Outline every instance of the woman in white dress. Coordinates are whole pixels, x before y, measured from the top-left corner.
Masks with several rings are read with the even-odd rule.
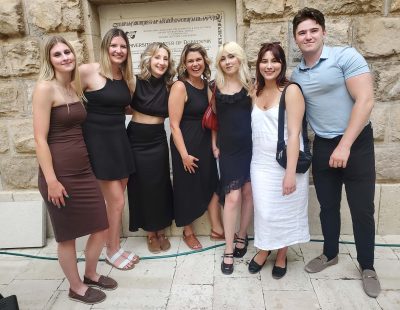
[[[256,85],[253,97],[252,124],[253,152],[251,164],[251,175],[254,206],[254,223],[255,235],[254,244],[260,251],[254,256],[249,265],[249,273],[259,272],[266,262],[271,250],[278,250],[275,263],[272,272],[272,276],[277,279],[281,278],[286,274],[287,266],[287,261],[286,257],[288,246],[309,241],[308,214],[308,173],[300,174],[296,173],[296,166],[300,147],[303,150],[303,142],[301,138],[302,121],[305,111],[304,98],[300,88],[295,84],[290,84],[287,88],[285,97],[286,103],[285,128],[284,135],[287,146],[287,169],[282,168],[275,159],[277,146],[279,101],[284,87],[290,83],[286,77],[286,63],[284,51],[279,43],[265,43],[261,48],[258,55],[256,66]]]

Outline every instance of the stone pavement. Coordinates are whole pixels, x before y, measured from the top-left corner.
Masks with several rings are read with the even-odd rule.
[[[312,242],[291,247],[288,253],[288,274],[280,280],[274,280],[271,275],[275,253],[270,256],[269,261],[259,274],[252,275],[247,271],[248,263],[256,251],[250,241],[249,250],[243,259],[236,259],[234,273],[230,276],[223,275],[220,270],[220,265],[223,246],[195,254],[161,259],[144,259],[131,271],[120,271],[112,268],[103,262],[99,264],[99,271],[103,274],[109,275],[118,281],[119,287],[113,291],[106,291],[107,299],[102,303],[92,306],[70,301],[67,296],[68,285],[59,266],[57,261],[42,260],[5,255],[0,255],[0,293],[6,296],[16,293],[21,310],[30,309],[164,309],[172,310],[179,309],[249,309],[253,310],[264,309],[321,309],[325,310],[334,309],[400,309],[400,247],[376,247],[375,255],[376,259],[375,267],[380,278],[382,289],[381,295],[376,299],[366,296],[363,291],[354,245],[344,244],[340,245],[339,264],[331,267],[320,273],[310,275],[303,271],[305,262],[320,254],[322,243]],[[56,257],[56,242],[50,238],[46,247],[34,249],[16,249],[7,251],[42,256]],[[149,256],[145,237],[130,237],[122,241],[124,248],[133,249],[142,257]],[[164,254],[174,254],[190,251],[179,237],[171,237],[172,248]],[[400,244],[400,235],[395,236],[377,236],[376,243]],[[215,245],[208,237],[199,237],[204,247]],[[353,241],[353,236],[342,236],[342,241]],[[83,263],[77,264],[82,274]],[[312,239],[322,239],[320,235]]]

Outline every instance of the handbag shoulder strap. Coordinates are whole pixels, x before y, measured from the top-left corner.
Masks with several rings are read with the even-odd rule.
[[[216,86],[216,81],[214,80],[209,83],[209,87],[210,85],[212,89],[212,94],[211,98],[209,102],[209,104],[214,112],[215,113],[216,113],[215,100],[215,96],[217,85]]]
[[[285,120],[284,115],[286,108],[285,96],[287,87],[292,84],[296,84],[300,89],[302,93],[302,89],[299,84],[294,82],[291,82],[285,86],[282,92],[279,105],[278,126],[278,139],[277,146],[278,150],[279,150],[283,149],[285,145],[284,136],[284,126]],[[302,133],[304,148],[304,152],[308,154],[310,151],[309,141],[307,131],[307,126],[306,115],[304,114],[302,122]]]

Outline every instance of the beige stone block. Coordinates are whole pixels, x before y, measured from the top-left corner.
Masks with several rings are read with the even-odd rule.
[[[67,1],[66,5],[62,6],[62,23],[59,28],[58,26],[58,31],[80,31],[84,29],[83,26],[82,14],[80,6],[80,1],[74,1],[76,0],[72,1]]]
[[[375,145],[375,154],[376,172],[376,176],[378,181],[385,181],[398,182],[400,179],[400,157],[397,155],[400,154],[400,146],[395,144],[381,145],[377,144],[379,145]]]
[[[214,291],[219,293],[214,294],[213,309],[230,309],[234,310],[239,309],[264,309],[264,300],[260,280],[256,278],[233,278],[224,276],[226,277],[219,277],[215,278],[214,287]],[[244,291],[246,297],[243,298]]]
[[[35,259],[31,260],[29,264],[24,271],[18,274],[15,279],[24,280],[63,280],[65,276],[59,264],[58,260],[39,260]]]
[[[375,141],[380,141],[380,142],[384,141],[388,125],[389,113],[389,105],[381,103],[377,104],[376,104],[371,114],[370,118],[372,123],[373,129],[374,142]]]
[[[245,8],[244,13],[244,19],[247,20],[262,19],[280,16],[282,16],[284,12],[284,2],[280,0],[265,1],[251,0],[244,0],[243,3]]]
[[[312,279],[312,283],[319,300],[321,308],[325,310],[348,309],[362,309],[377,310],[381,309],[375,299],[370,297],[365,294],[362,288],[361,280],[349,280],[345,281],[328,279]]]
[[[3,158],[0,162],[0,168],[3,185],[4,189],[29,189],[36,188],[37,186],[38,165],[35,157],[13,157],[11,158]]]
[[[381,286],[383,290],[400,290],[400,260],[378,259],[374,259],[374,267],[380,280]]]
[[[18,76],[30,74],[38,73],[39,69],[40,55],[38,42],[34,40],[26,39],[25,40],[12,44],[5,45],[3,48],[3,58],[5,56],[6,66],[10,68],[10,75],[14,76]]]
[[[197,285],[212,285],[214,282],[214,269],[209,267],[214,264],[214,255],[209,255],[207,251],[199,254],[193,255],[189,255],[177,257],[176,271],[174,277],[174,283],[180,285],[194,284]]]
[[[10,126],[11,130],[11,135],[14,145],[15,150],[19,153],[35,154],[35,142],[33,134],[33,126],[32,119],[13,121]]]
[[[19,307],[21,309],[33,309],[31,310],[45,309],[47,303],[50,299],[54,292],[61,283],[61,280],[15,280],[7,286],[6,290],[1,293],[5,295],[3,296],[8,296],[13,294],[17,295]]]
[[[320,0],[307,0],[307,7],[317,8],[323,11],[324,15],[351,15],[363,13],[381,13],[383,9],[383,1],[369,0],[346,0],[328,1],[324,1],[322,4]]]
[[[380,246],[386,244],[385,240],[381,237],[383,236],[376,235],[375,238],[375,244],[376,244],[374,252],[374,258],[377,259],[398,260],[398,258],[394,252],[390,247],[382,246]],[[346,245],[352,258],[353,258],[355,264],[357,265],[358,263],[356,259],[357,259],[357,251],[354,242],[354,236],[352,235],[342,235],[341,238],[342,241],[348,242]]]
[[[42,197],[39,191],[32,191],[26,190],[28,191],[12,191],[13,201],[41,201],[42,199]]]
[[[386,309],[390,310],[391,309],[400,309],[400,293],[399,289],[394,291],[382,291],[380,295],[378,296],[377,300],[382,309]]]
[[[13,201],[13,192],[11,191],[0,191],[0,202],[8,202]]]
[[[16,202],[10,201],[12,202],[0,202],[0,218],[2,219],[2,223],[0,226],[0,243],[2,248],[35,247],[40,247],[44,245],[46,241],[45,228],[46,227],[45,220],[45,211],[41,201],[20,201]]]
[[[399,12],[400,10],[400,0],[392,0],[390,11],[391,12]]]
[[[11,0],[7,1],[2,1],[1,5],[0,16],[0,37],[4,37],[19,36],[25,32],[25,28],[23,16],[23,9],[21,0]]]
[[[167,310],[188,309],[212,309],[213,291],[213,285],[199,285],[177,284],[174,282],[172,286],[170,295],[168,301]]]
[[[8,130],[6,124],[3,124],[6,122],[2,122],[4,123],[0,124],[0,153],[6,153],[9,149],[9,143]]]
[[[379,234],[400,234],[400,212],[399,214],[400,202],[399,198],[400,196],[400,184],[386,184],[381,186],[381,197],[380,201],[379,222],[377,232]]]
[[[31,17],[31,21],[33,25],[46,31],[47,32],[53,31],[61,24],[62,18],[62,1],[52,1],[51,5],[51,9],[49,9],[49,1],[45,0],[32,0],[27,3],[28,5],[28,12]]]
[[[392,142],[399,142],[400,140],[400,105],[397,105],[393,104],[390,109],[390,121],[389,126],[390,130],[389,139]],[[399,82],[399,86],[400,88],[400,84]],[[399,77],[400,79],[400,74]]]
[[[20,111],[21,110],[18,104],[18,98],[19,92],[17,83],[12,81],[0,81],[0,116],[11,116]],[[3,120],[1,126],[5,126],[5,122]]]
[[[287,24],[283,22],[267,23],[255,23],[251,22],[248,30],[245,35],[245,48],[249,63],[251,64],[255,64],[257,57],[258,53],[262,43],[279,41],[286,52],[288,47],[287,41],[288,33],[287,28]]]
[[[398,34],[400,30],[400,19],[396,17],[362,17],[355,20],[355,32],[356,46],[365,57],[374,57],[391,56],[400,53],[400,38]]]
[[[277,291],[264,291],[265,309],[267,310],[284,309],[291,310],[289,309],[304,310],[321,309],[319,303],[317,296],[315,292],[299,291],[291,291],[290,293],[285,290]],[[271,281],[276,281],[272,279]]]
[[[0,262],[0,284],[2,284],[7,285],[13,281],[18,274],[22,273],[26,269],[30,262],[31,261],[26,259],[24,260],[18,260],[18,261],[7,259],[9,260],[1,259]],[[1,291],[2,294],[5,291]],[[7,256],[10,257],[14,257],[12,256]]]
[[[381,101],[400,100],[400,63],[395,61],[391,62],[389,61],[383,64],[373,64],[373,71],[375,82],[375,98]],[[400,40],[399,43],[400,46]]]

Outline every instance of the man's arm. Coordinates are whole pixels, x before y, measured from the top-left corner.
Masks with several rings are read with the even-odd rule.
[[[341,167],[345,168],[350,154],[350,148],[358,136],[365,126],[369,118],[374,105],[373,92],[373,86],[372,75],[369,73],[365,73],[346,79],[346,86],[350,94],[355,101],[350,118],[348,126],[340,142],[330,157],[329,165],[334,168]]]

